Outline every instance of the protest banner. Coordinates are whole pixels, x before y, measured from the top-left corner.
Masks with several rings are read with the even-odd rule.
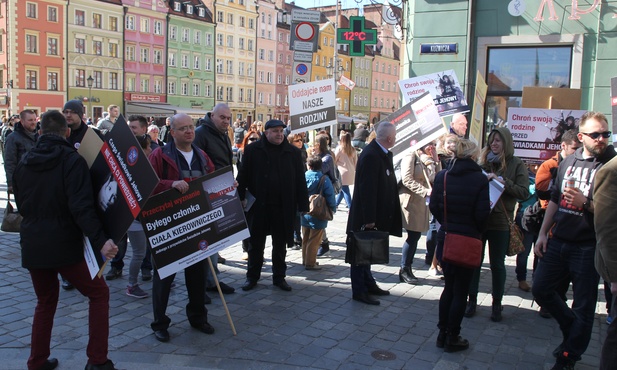
[[[430,142],[435,140],[447,132],[442,119],[438,113],[433,100],[429,93],[427,91],[390,115],[386,120],[396,126],[396,139],[394,147],[389,150],[393,153],[393,162],[396,163],[402,159],[409,151],[418,149]]]
[[[162,279],[203,260],[227,247],[243,240],[250,236],[244,214],[243,208],[234,185],[234,179],[231,167],[226,167],[189,182],[189,190],[183,194],[173,189],[152,196],[140,214],[140,220],[147,238],[148,245],[152,252],[153,261],[160,277]]]
[[[288,86],[288,92],[291,126],[291,132],[302,131],[308,131],[336,124],[336,111],[335,107],[336,101],[335,84],[334,79],[327,79],[318,81]]]
[[[611,95],[612,117],[612,128],[613,136],[612,140],[613,142],[617,142],[617,77],[613,77],[612,79],[611,77]]]
[[[81,142],[80,154],[90,157],[94,154],[90,148],[84,148],[89,145],[101,146],[95,160],[87,159],[91,165],[90,170],[98,213],[106,233],[117,244],[125,235],[130,225],[137,216],[159,181],[157,176],[137,140],[121,114],[114,125],[113,129],[106,133],[102,144],[92,136],[93,131],[89,129],[90,140]],[[85,254],[92,277],[100,273],[103,266],[104,260],[99,251],[89,252],[88,242],[85,246]]]
[[[399,84],[404,102],[407,103],[428,91],[433,98],[440,116],[443,117],[450,116],[456,113],[462,113],[470,111],[469,107],[455,73],[453,69],[440,72],[411,78],[399,81]]]
[[[488,86],[480,72],[481,71],[477,71],[476,78],[475,98],[474,99],[473,108],[470,125],[469,135],[469,139],[481,147],[483,141],[482,137],[484,121],[484,109]]]
[[[508,111],[508,126],[513,138],[513,143],[515,150],[514,155],[520,158],[528,164],[539,164],[552,157],[561,149],[560,145],[562,135],[568,130],[578,128],[580,119],[586,111],[582,110],[540,109],[532,108],[510,108]]]

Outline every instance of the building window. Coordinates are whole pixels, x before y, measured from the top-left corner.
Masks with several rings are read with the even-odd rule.
[[[183,82],[182,84],[181,82],[181,95],[188,95],[188,83]]]
[[[268,25],[271,25],[272,23],[272,17],[270,13],[268,16]]]
[[[177,66],[176,65],[176,57],[175,53],[169,53],[168,56],[168,66],[173,67]]]
[[[211,60],[212,62],[211,58],[206,58],[205,63],[205,68],[203,68],[207,71],[211,71]]]
[[[248,42],[247,50],[249,51],[253,51],[254,50],[253,45],[253,40],[249,39]]]
[[[234,23],[234,19],[233,14],[228,14],[228,24],[233,25]]]
[[[181,5],[180,1],[174,1],[173,5],[174,7],[174,11],[178,11],[177,12],[181,11]]]
[[[114,72],[110,72],[109,75],[109,88],[113,90],[117,90],[118,88],[118,73]]]
[[[48,90],[53,91],[58,91],[58,73],[56,72],[48,72],[47,76],[48,78],[47,82]]]
[[[287,56],[286,64],[290,65],[291,63],[291,57],[292,56],[288,55]]]
[[[58,42],[59,42],[57,38],[49,37],[48,39],[48,43],[47,54],[50,55],[58,55]]]
[[[248,24],[249,22],[249,27],[247,28],[252,29],[254,29],[255,28],[254,23],[254,19],[250,18],[249,19]]]
[[[154,60],[154,64],[160,64],[164,63],[162,61],[163,51],[158,49],[154,49],[153,52]]]
[[[264,72],[262,71],[258,71],[258,82],[263,83],[264,81]]]
[[[220,101],[224,100],[223,99],[224,94],[224,90],[223,86],[217,86],[216,99]]]
[[[38,53],[38,37],[35,35],[31,35],[27,34],[26,37],[26,46],[25,51],[28,53]]]
[[[268,50],[268,61],[274,61],[274,51],[270,50],[269,52]]]
[[[168,83],[168,94],[176,95],[176,82],[171,81],[169,82]]]
[[[128,30],[135,30],[135,17],[131,15],[130,15],[126,17],[126,21],[125,28]]]
[[[239,92],[238,99],[239,97],[238,101],[240,102],[244,102],[244,88],[239,88]]]
[[[205,8],[201,7],[199,9],[199,16],[201,17],[205,17]]]
[[[259,92],[258,95],[257,103],[259,104],[263,104],[263,93]]]
[[[182,42],[189,42],[190,34],[190,33],[189,29],[185,28],[183,28],[182,31]]]
[[[26,6],[26,16],[29,18],[37,18],[37,4],[35,3],[27,3]]]
[[[97,13],[93,13],[92,23],[93,27],[94,28],[101,29],[102,27],[102,15]]]
[[[201,92],[201,87],[199,83],[193,83],[193,96],[200,96]]]
[[[290,79],[291,79],[290,75],[286,75],[285,78],[285,85],[289,85],[290,83]]]
[[[244,29],[245,25],[245,18],[244,16],[240,16],[239,19],[239,23],[240,27],[243,27]]]
[[[252,103],[253,99],[253,90],[251,89],[247,89],[246,100],[247,102]]]
[[[109,17],[109,30],[116,32],[118,31],[118,18],[116,17]]]
[[[193,14],[193,7],[192,5],[188,5],[187,3],[186,10],[187,14]]]
[[[177,34],[177,27],[175,26],[170,26],[169,33],[169,39],[172,40],[176,40]]]
[[[222,11],[217,11],[217,22],[219,23],[223,23],[224,19],[224,15]]]
[[[277,84],[280,84],[278,85],[282,84],[282,75],[280,74],[278,74],[277,79]]]
[[[85,74],[85,70],[81,69],[77,69],[76,71],[75,82],[75,86],[78,87],[85,87],[85,80],[86,82]]]
[[[155,80],[154,83],[154,93],[161,94],[162,92],[162,81],[160,80]]]
[[[99,56],[102,55],[102,41],[93,41],[93,50],[94,54]]]
[[[101,89],[102,87],[102,72],[100,71],[94,71],[92,76],[94,79],[93,84],[93,88]]]
[[[226,90],[226,100],[229,101],[233,101],[233,87],[227,87]]]
[[[149,63],[150,61],[150,55],[149,48],[141,48],[140,53],[140,61],[144,63]]]
[[[75,39],[75,52],[78,53],[85,54],[85,39]]]
[[[181,58],[181,68],[189,68],[188,61],[188,55],[182,55]]]
[[[229,60],[227,62],[227,74],[232,74],[234,73],[233,68],[233,61]]]
[[[260,49],[259,52],[259,59],[261,60],[265,60],[265,51],[264,49]]]
[[[75,10],[75,21],[74,19],[75,25],[81,26],[85,26],[85,11],[81,10]]]
[[[48,13],[47,20],[51,22],[57,22],[57,18],[58,8],[56,7],[48,6]]]
[[[216,73],[223,73],[223,60],[221,59],[217,59],[216,64]]]
[[[141,20],[141,24],[140,31],[144,33],[149,33],[150,31],[150,19],[146,18],[142,18]]]
[[[505,113],[509,107],[521,107],[523,86],[548,87],[570,87],[573,55],[573,45],[555,46],[530,46],[519,47],[489,47],[487,51],[487,63],[486,72],[488,88],[486,102],[486,123],[492,125],[501,120],[506,121]]]
[[[273,81],[273,76],[272,72],[268,72],[267,75],[267,81],[265,82],[269,83],[272,83]]]
[[[278,63],[281,64],[283,63],[283,54],[281,53],[279,53],[278,58]]]
[[[130,92],[134,92],[135,90],[135,77],[127,77],[126,80],[126,91]]]
[[[233,37],[232,35],[228,35],[227,38],[227,47],[232,48],[233,48],[234,44],[233,46]]]
[[[194,33],[194,43],[200,45],[201,43],[201,31],[197,30]]]
[[[254,72],[252,71],[254,71],[253,66],[253,64],[249,64],[248,66],[247,64],[247,76],[252,77]]]
[[[217,45],[219,46],[223,46],[223,35],[219,33],[217,35]]]
[[[205,85],[205,89],[204,96],[207,97],[211,97],[212,95],[212,86],[207,84]]]
[[[265,14],[263,11],[261,14],[261,23],[265,23]]]
[[[245,72],[245,62],[239,62],[239,66],[238,75],[243,76],[244,76]]]
[[[26,73],[26,88],[28,89],[32,89],[36,90],[37,88],[37,71],[31,70],[27,70]]]
[[[109,56],[112,57],[118,57],[118,44],[114,43],[110,43],[109,46]]]
[[[201,57],[199,55],[195,55],[197,56],[194,56],[194,61],[193,68],[196,70],[200,70],[201,68],[200,61],[201,63]]]
[[[244,50],[245,40],[244,38],[239,38],[239,48],[240,50]]]
[[[158,35],[162,35],[162,29],[163,25],[161,21],[154,21],[154,34]]]
[[[205,45],[209,47],[213,46],[212,45],[212,35],[211,33],[207,33],[206,36]]]
[[[140,83],[140,92],[141,92],[145,93],[150,92],[149,85],[149,79],[145,78],[141,78]]]
[[[126,60],[131,61],[135,61],[135,47],[133,46],[126,46],[125,51],[125,56]]]

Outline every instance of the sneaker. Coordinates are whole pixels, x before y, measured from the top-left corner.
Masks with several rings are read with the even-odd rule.
[[[146,292],[142,290],[138,284],[136,284],[132,286],[127,286],[126,293],[129,296],[137,298],[146,298],[149,296]]]
[[[105,279],[108,280],[113,280],[122,276],[122,270],[114,267],[112,267],[108,273],[106,275]]]

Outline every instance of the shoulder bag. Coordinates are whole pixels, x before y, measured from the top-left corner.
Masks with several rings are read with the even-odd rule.
[[[385,231],[380,231],[376,229],[365,230],[364,225],[361,230],[349,233],[347,239],[347,246],[351,251],[350,260],[349,262],[354,265],[389,264],[389,233]]]
[[[7,204],[4,211],[3,218],[0,229],[5,232],[20,232],[20,225],[22,221],[22,216],[15,210],[10,201],[10,193],[8,193]]]
[[[525,251],[525,247],[523,243],[523,233],[515,222],[508,215],[505,205],[500,198],[500,202],[509,225],[509,233],[510,235],[508,248],[506,252],[506,256],[514,256],[520,253]]]
[[[325,179],[327,175],[322,175],[319,182],[316,195],[315,193],[309,197],[309,210],[308,214],[313,217],[319,220],[324,220],[329,221],[333,220],[333,213],[331,209],[328,205],[326,199],[323,195],[323,186]]]
[[[476,268],[480,266],[482,262],[482,240],[472,237],[454,233],[454,232],[447,231],[445,237],[443,248],[443,252],[442,261],[467,268]],[[445,229],[447,229],[447,207],[446,186],[447,170],[444,175],[444,221]]]

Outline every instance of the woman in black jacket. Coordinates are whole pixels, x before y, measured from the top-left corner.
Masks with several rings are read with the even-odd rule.
[[[469,140],[461,139],[457,143],[453,159],[449,163],[449,167],[436,175],[429,207],[431,212],[441,225],[438,233],[436,255],[443,269],[445,280],[445,286],[440,299],[438,328],[439,332],[436,344],[438,348],[445,348],[445,352],[453,352],[467,349],[469,345],[468,341],[460,336],[461,324],[465,310],[467,293],[475,269],[463,267],[442,261],[444,239],[446,232],[450,232],[481,239],[484,225],[490,213],[489,187],[487,177],[483,175],[480,167],[475,161],[478,151],[477,146]],[[448,187],[444,196],[444,183]]]

